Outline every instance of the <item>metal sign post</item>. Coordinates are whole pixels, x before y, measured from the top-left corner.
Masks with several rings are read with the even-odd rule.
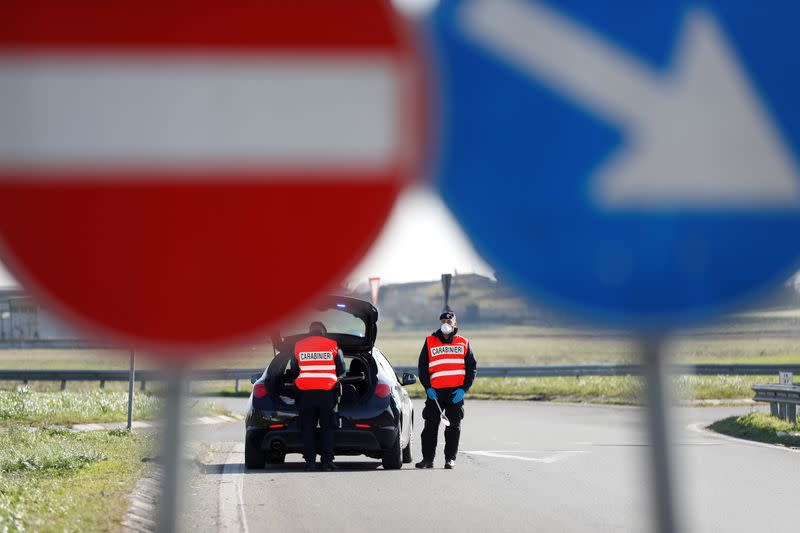
[[[183,383],[185,374],[184,367],[178,364],[167,369],[165,379],[165,388],[163,415],[164,428],[161,434],[161,452],[163,472],[161,498],[158,518],[159,532],[164,533],[175,533],[178,529],[178,515],[181,508],[181,484],[182,470],[181,455],[183,442],[182,421]]]
[[[443,311],[450,311],[449,302],[449,297],[450,289],[452,278],[452,274],[442,274],[441,279],[443,290],[444,296],[444,300]]]
[[[661,349],[663,344],[661,335],[643,339],[641,346],[646,384],[645,392],[648,409],[646,414],[650,444],[650,461],[653,483],[653,506],[656,522],[656,530],[660,533],[670,533],[683,530],[678,528],[672,483],[672,462],[669,438],[669,411],[671,407],[669,377]]]
[[[129,376],[128,399],[127,428],[130,432],[132,428],[132,419],[133,411],[134,393],[135,371],[135,351],[130,349],[130,363]]]

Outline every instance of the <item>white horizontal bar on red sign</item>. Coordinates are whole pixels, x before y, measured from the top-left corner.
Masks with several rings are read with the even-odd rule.
[[[141,56],[129,55],[17,56],[0,54],[0,169],[20,169],[34,176],[37,171],[125,167],[143,171],[149,168],[179,171],[185,167],[246,168],[292,174],[318,171],[335,176],[338,170],[359,169],[368,180],[371,170],[379,172],[398,162],[406,136],[401,130],[402,83],[396,60],[382,54],[299,56]]]

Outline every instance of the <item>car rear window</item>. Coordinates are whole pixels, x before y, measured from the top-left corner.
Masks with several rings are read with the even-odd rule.
[[[309,332],[309,325],[313,322],[322,322],[326,327],[329,334],[344,334],[362,338],[366,336],[366,325],[364,321],[342,310],[336,309],[328,309],[321,311],[318,310],[308,314],[300,321],[281,332],[286,336],[305,334]]]

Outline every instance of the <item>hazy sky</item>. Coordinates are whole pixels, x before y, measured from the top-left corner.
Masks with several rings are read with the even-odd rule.
[[[5,286],[14,285],[16,284],[14,280],[10,275],[5,269],[1,263],[0,266],[0,287]]]
[[[418,186],[409,190],[401,197],[384,229],[382,234],[360,266],[356,268],[348,279],[351,284],[359,284],[371,276],[380,276],[384,282],[397,282],[438,279],[442,273],[478,273],[490,276],[494,271],[476,253],[464,234],[438,196],[426,187]],[[14,279],[0,266],[0,286],[15,285]]]
[[[419,186],[409,190],[401,197],[384,229],[382,234],[360,266],[349,277],[350,282],[360,282],[371,276],[378,276],[389,282],[438,279],[442,273],[452,273],[456,270],[461,273],[478,273],[491,276],[493,269],[480,258],[453,217],[436,194],[426,187]]]

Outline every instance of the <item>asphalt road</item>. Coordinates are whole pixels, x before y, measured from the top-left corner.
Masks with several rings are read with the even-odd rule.
[[[649,531],[652,525],[647,437],[643,423],[646,410],[640,408],[524,402],[467,401],[458,466],[452,472],[442,469],[441,445],[434,470],[415,470],[411,464],[398,471],[383,471],[378,462],[365,458],[339,458],[339,473],[305,473],[300,455],[288,456],[286,465],[257,472],[243,470],[243,424],[225,424],[194,430],[191,439],[203,442],[205,465],[190,474],[183,528],[188,531],[445,531]],[[800,453],[723,438],[698,428],[722,417],[749,412],[749,408],[676,408],[674,438],[677,463],[678,502],[682,511],[679,523],[682,531],[791,531],[797,527],[796,512],[800,483]],[[416,442],[421,428],[421,403],[416,403]],[[246,400],[224,400],[234,410],[243,410]]]

